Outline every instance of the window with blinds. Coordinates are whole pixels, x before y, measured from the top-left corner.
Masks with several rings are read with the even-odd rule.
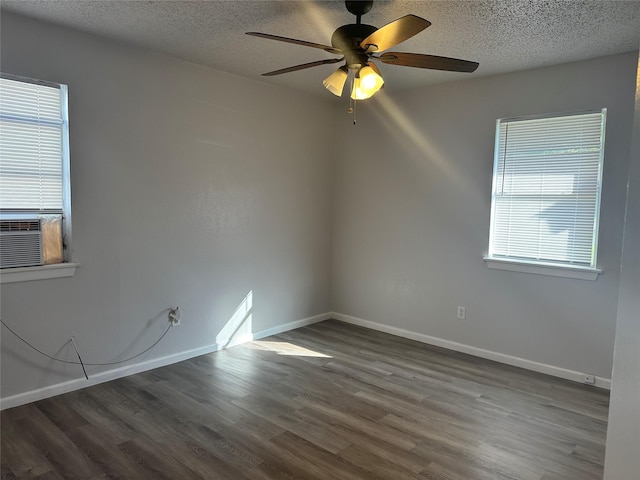
[[[67,90],[65,85],[23,78],[3,74],[0,78],[0,262],[1,268],[28,266],[64,262],[63,245],[70,228],[70,202],[67,105]]]
[[[492,199],[490,237],[488,257],[492,259],[503,259],[526,263],[596,269],[597,241],[606,113],[606,108],[602,110],[555,116],[515,118],[498,120],[497,124]]]

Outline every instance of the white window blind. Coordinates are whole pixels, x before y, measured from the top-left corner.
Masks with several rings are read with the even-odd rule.
[[[4,74],[0,74],[0,267],[3,271],[3,283],[10,268],[33,267],[63,263],[70,257],[65,252],[69,245],[71,233],[67,103],[67,87],[63,85]]]
[[[498,120],[497,124],[489,253],[489,258],[566,266],[577,266],[595,268],[606,111],[600,111],[539,118],[522,118]]]
[[[64,137],[66,126],[66,93],[61,85],[28,82],[2,77],[0,81],[0,209],[4,212],[18,212],[63,213],[64,205]]]

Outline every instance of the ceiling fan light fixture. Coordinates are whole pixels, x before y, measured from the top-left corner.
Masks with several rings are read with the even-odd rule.
[[[474,72],[478,67],[479,63],[454,58],[414,53],[387,51],[392,47],[413,37],[431,25],[430,21],[412,14],[405,15],[379,28],[361,22],[361,17],[371,9],[374,0],[345,1],[348,11],[356,16],[356,23],[342,25],[335,30],[331,37],[331,45],[327,45],[286,37],[258,32],[247,32],[247,35],[318,49],[340,57],[315,61],[280,69],[262,74],[264,76],[273,76],[297,71],[323,65],[344,62],[344,65],[323,80],[324,87],[336,96],[341,97],[351,69],[355,72],[350,97],[355,100],[368,99],[384,86],[384,81],[375,61],[391,65],[456,72]],[[383,52],[377,56],[373,52]]]
[[[371,97],[383,86],[384,82],[383,78],[368,65],[361,68],[355,78],[351,98],[357,100],[367,99]]]
[[[348,76],[348,70],[346,66],[342,66],[335,71],[325,79],[323,80],[323,84],[325,88],[335,95],[339,97],[342,95],[342,92]]]

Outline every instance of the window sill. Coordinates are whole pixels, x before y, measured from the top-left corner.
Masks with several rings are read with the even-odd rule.
[[[15,268],[0,270],[0,284],[23,282],[30,281],[51,279],[56,278],[71,277],[75,274],[76,268],[81,265],[77,263],[63,263],[57,264],[40,266]]]
[[[522,262],[513,260],[500,259],[485,257],[484,259],[488,268],[542,275],[593,281],[597,280],[598,276],[602,271],[598,269],[583,267],[560,266],[551,264]]]

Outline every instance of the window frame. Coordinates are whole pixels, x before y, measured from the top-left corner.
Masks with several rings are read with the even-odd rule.
[[[56,88],[60,90],[60,110],[62,121],[61,132],[62,202],[62,226],[63,262],[45,265],[13,268],[0,268],[0,284],[67,277],[73,276],[79,264],[72,261],[72,251],[71,247],[72,233],[71,184],[68,95],[68,86],[64,84],[0,72],[0,78],[14,81]],[[21,212],[16,211],[0,213],[0,217],[4,219],[19,218],[38,218],[41,214],[30,211]]]
[[[600,215],[602,191],[602,180],[604,161],[605,139],[607,112],[606,108],[592,109],[568,112],[559,112],[543,114],[512,117],[507,117],[496,120],[492,182],[490,222],[488,250],[483,258],[489,269],[505,270],[528,273],[586,280],[595,280],[602,271],[597,265]],[[599,155],[593,230],[591,243],[592,251],[592,260],[590,266],[558,262],[539,260],[523,257],[493,256],[492,252],[494,243],[496,204],[496,192],[498,184],[497,176],[500,162],[501,137],[500,133],[501,125],[509,122],[558,118],[572,116],[587,115],[589,114],[600,114],[601,118],[600,148]]]

